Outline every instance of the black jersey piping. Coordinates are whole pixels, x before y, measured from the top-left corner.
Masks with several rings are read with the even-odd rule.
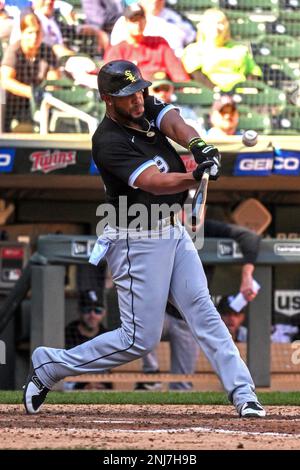
[[[129,289],[131,296],[132,319],[133,325],[133,332],[132,343],[126,348],[122,350],[118,350],[106,355],[102,356],[99,357],[87,362],[74,366],[74,368],[78,368],[99,360],[113,355],[117,353],[123,352],[127,351],[133,347],[135,343],[135,337],[136,331],[135,316],[133,304],[134,298],[134,296],[132,288],[133,282],[133,278],[130,272],[131,268],[131,264],[129,255],[130,247],[129,248],[128,233],[127,236],[126,240],[127,246],[127,254],[128,268],[127,272],[130,279],[130,289]],[[49,361],[49,362],[39,365],[35,370],[39,369],[39,368],[51,363],[55,364],[55,363],[68,365],[67,363],[63,362],[53,361]]]

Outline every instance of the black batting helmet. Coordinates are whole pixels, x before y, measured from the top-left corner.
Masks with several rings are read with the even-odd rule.
[[[144,80],[138,67],[132,62],[124,60],[114,60],[104,65],[100,70],[98,76],[98,87],[100,95],[103,94],[107,94],[113,96],[128,96],[137,92],[150,86],[152,82]]]

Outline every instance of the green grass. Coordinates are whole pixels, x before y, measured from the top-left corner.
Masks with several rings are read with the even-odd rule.
[[[45,403],[54,404],[135,404],[139,405],[144,404],[193,404],[220,405],[229,404],[225,393],[217,392],[190,392],[186,393],[174,392],[99,392],[50,392]],[[300,392],[263,392],[258,394],[260,401],[266,405],[300,405]],[[22,392],[16,391],[0,391],[0,404],[18,404],[22,403]]]

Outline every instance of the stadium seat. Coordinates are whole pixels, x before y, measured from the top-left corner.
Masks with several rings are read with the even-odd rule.
[[[255,58],[256,62],[261,68],[263,72],[263,77],[266,84],[275,88],[280,88],[285,89],[286,83],[289,87],[291,83],[297,81],[300,77],[300,73],[299,69],[293,68],[289,66],[289,64],[278,58],[272,55],[262,56],[257,55]]]
[[[265,32],[266,28],[265,23],[261,22],[254,22],[249,19],[245,19],[240,17],[235,20],[236,21],[231,22],[230,26],[232,37],[235,39],[241,39],[241,40],[259,36]]]
[[[219,0],[169,0],[167,3],[173,8],[178,11],[180,12],[197,11],[203,11],[209,8],[218,7],[219,7]]]
[[[239,121],[238,128],[240,131],[244,131],[248,129],[252,129],[262,134],[269,134],[271,129],[271,120],[269,115],[261,114],[255,111],[250,108],[245,112],[238,106],[239,114]]]
[[[293,37],[285,34],[268,34],[257,38],[256,40],[252,42],[252,49],[255,56],[264,55],[262,56],[272,55],[280,59],[287,59],[299,61],[300,59],[300,41]]]
[[[220,0],[220,7],[226,11],[228,9],[242,10],[252,12],[259,12],[263,11],[266,12],[270,12],[277,11],[278,7],[278,0],[224,0]]]
[[[210,107],[214,100],[214,92],[211,90],[202,86],[197,82],[192,82],[188,83],[181,83],[183,84],[174,83],[177,100],[178,104],[182,105],[199,106]]]
[[[75,85],[73,81],[67,78],[63,78],[58,80],[45,80],[42,84],[43,88],[55,98],[63,102],[96,118],[98,121],[101,120],[104,114],[104,103],[100,102],[98,98],[95,97],[95,91],[91,90],[91,89]],[[76,132],[82,132],[82,128],[81,121],[71,113],[67,113],[57,109],[52,109],[49,130],[53,132],[57,131],[57,124],[60,119],[68,120],[72,120],[75,126]],[[32,103],[32,115],[35,122],[39,122],[39,115],[36,113],[38,109],[35,103]]]
[[[72,88],[68,88],[56,89],[51,92],[52,96],[72,106],[76,106],[79,109],[87,113],[92,114],[94,110],[94,92],[86,88],[78,86],[73,86]]]
[[[95,96],[94,91],[87,88],[82,87],[78,86],[73,86],[72,89],[65,89],[55,90],[51,92],[52,96],[82,111],[97,118],[99,122],[104,114],[104,103],[100,102]],[[54,132],[56,128],[57,122],[60,118],[66,119],[67,117],[75,120],[76,132],[82,132],[81,123],[77,118],[72,117],[72,115],[67,116],[63,111],[53,110],[51,119],[49,127],[50,131]]]
[[[294,134],[299,135],[300,127],[300,109],[296,106],[291,105],[287,105],[278,115],[273,118],[273,122],[272,127],[274,132],[272,133],[277,134],[286,135],[290,135]]]
[[[286,96],[284,92],[279,89],[272,88],[265,84],[264,82],[256,80],[248,80],[236,85],[233,90],[237,102],[251,106],[278,106],[283,107],[286,103]]]
[[[41,83],[41,87],[46,89],[49,88],[54,88],[56,87],[60,89],[69,89],[73,87],[74,86],[74,82],[73,80],[66,77],[64,77],[59,79],[53,80],[45,80]]]
[[[279,8],[284,11],[289,10],[287,11],[297,12],[297,10],[300,10],[300,0],[279,0]]]
[[[300,10],[296,11],[292,11],[288,10],[289,11],[280,11],[278,19],[278,23],[282,25],[284,25],[283,26],[285,30],[285,34],[295,37],[299,37],[300,35]],[[278,31],[273,31],[276,32]]]

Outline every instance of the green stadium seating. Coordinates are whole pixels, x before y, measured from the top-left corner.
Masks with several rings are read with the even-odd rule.
[[[60,89],[69,89],[73,87],[74,86],[74,82],[73,80],[66,77],[62,77],[64,78],[53,80],[45,80],[41,83],[41,87],[43,88],[56,87]]]
[[[93,90],[86,88],[78,86],[74,86],[69,89],[64,88],[58,89],[51,91],[52,96],[56,98],[89,114],[91,114],[94,112],[94,108],[95,98]]]
[[[263,77],[265,82],[270,86],[277,88],[284,88],[286,84],[289,85],[293,82],[300,79],[300,73],[299,69],[290,67],[289,64],[278,58],[271,55],[267,56],[261,56],[257,55],[255,58],[256,62],[261,68],[263,72]]]
[[[172,7],[178,11],[183,11],[181,12],[190,11],[203,11],[209,8],[213,8],[214,7],[218,8],[219,6],[219,0],[173,0],[171,1],[169,0],[168,4]]]
[[[248,19],[238,18],[234,21],[230,25],[231,34],[234,39],[241,39],[241,40],[259,36],[263,34],[266,28],[264,22],[255,22]]]
[[[284,21],[292,21],[290,22],[296,21],[300,21],[300,11],[281,11],[280,10],[278,19]]]
[[[233,94],[236,95],[236,100],[242,104],[253,106],[278,106],[283,107],[286,103],[286,97],[285,93],[281,90],[270,87],[261,81],[255,80],[248,80],[239,84],[234,87]]]
[[[281,135],[295,135],[295,134],[299,135],[300,127],[300,109],[296,106],[288,105],[275,117],[273,125],[273,133]]]
[[[269,134],[271,129],[271,120],[269,115],[264,115],[257,112],[248,108],[248,112],[242,112],[242,108],[238,107],[239,113],[239,123],[238,128],[240,131],[244,131],[248,129],[252,129],[257,131],[257,132]]]
[[[73,81],[67,78],[64,78],[56,80],[46,80],[42,82],[42,87],[55,98],[88,114],[94,117],[100,121],[104,115],[105,111],[105,106],[103,102],[99,102],[99,98],[95,96],[95,91],[85,87],[74,85]],[[72,120],[75,126],[76,132],[82,132],[81,123],[78,118],[69,113],[55,109],[53,109],[51,115],[50,123],[49,127],[50,131],[55,131],[57,123],[59,119]],[[31,105],[31,112],[34,120],[37,124],[39,119],[38,108],[32,100]]]
[[[285,34],[281,35],[275,34],[268,34],[257,38],[252,44],[255,54],[260,55],[261,54],[266,55],[270,54],[280,59],[300,60],[300,41],[293,37]]]
[[[279,11],[279,16],[277,21],[278,25],[282,25],[284,29],[284,34],[286,34],[295,37],[300,37],[300,11]]]
[[[282,22],[282,23],[285,28],[287,34],[291,36],[299,38],[300,36],[300,23],[299,21],[297,22]]]
[[[192,81],[187,83],[174,83],[176,96],[177,96],[177,103],[180,105],[199,106],[210,107],[214,100],[214,92],[207,88],[203,87],[199,82]]]
[[[235,9],[253,12],[256,11],[265,11],[270,12],[277,11],[279,6],[279,0],[235,0],[234,5],[231,0],[220,0],[220,7],[225,10],[230,9]]]

